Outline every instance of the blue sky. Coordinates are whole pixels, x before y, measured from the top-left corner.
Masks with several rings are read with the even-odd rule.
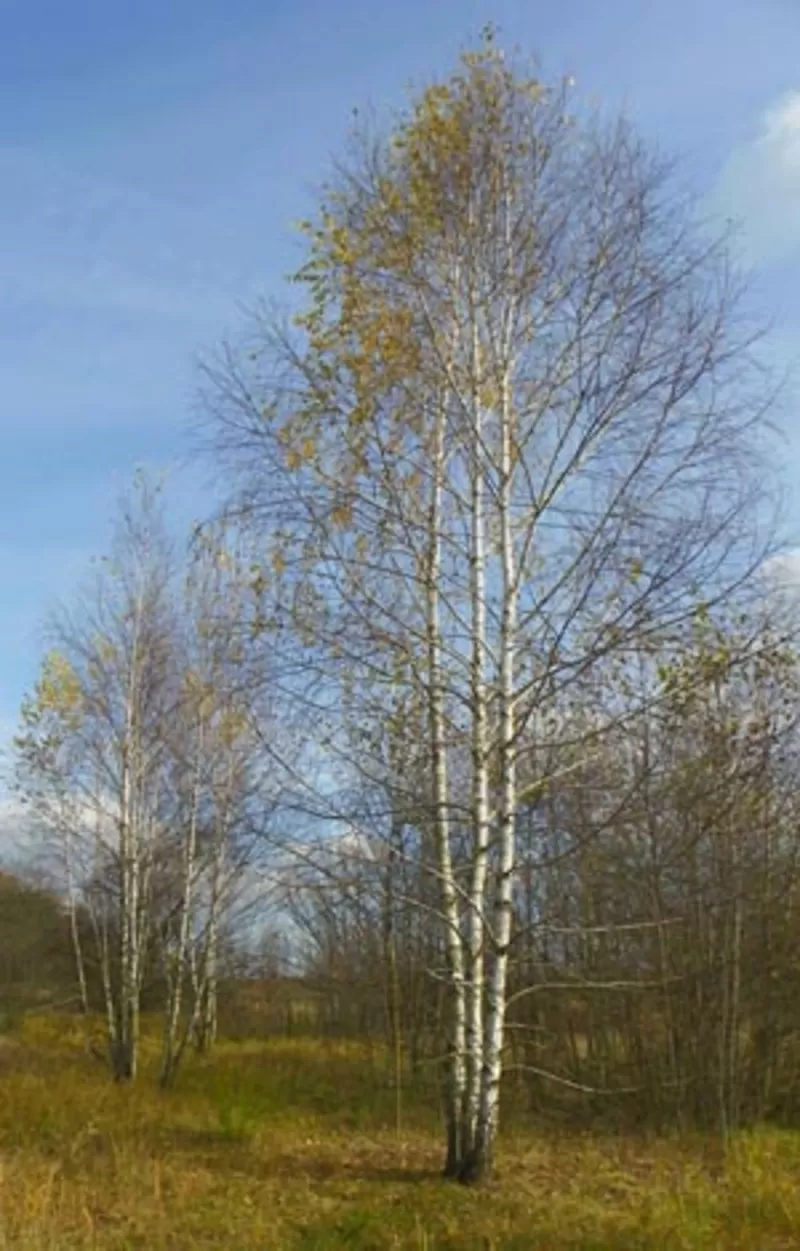
[[[797,0],[377,0],[159,0],[8,3],[2,5],[0,52],[0,586],[0,741],[10,733],[41,653],[41,625],[51,603],[74,587],[91,554],[104,550],[114,499],[137,464],[169,466],[184,450],[196,356],[240,323],[236,304],[276,293],[298,255],[290,224],[306,212],[329,157],[341,144],[353,106],[398,104],[407,85],[450,67],[461,46],[492,19],[504,38],[540,55],[545,75],[573,72],[580,88],[611,106],[624,105],[645,134],[686,155],[686,170],[721,212],[744,220],[743,246],[757,270],[759,303],[776,318],[775,351],[779,357],[800,355],[800,5]],[[790,397],[785,416],[790,473],[800,469],[800,421]],[[184,478],[178,512],[202,514],[203,492]]]

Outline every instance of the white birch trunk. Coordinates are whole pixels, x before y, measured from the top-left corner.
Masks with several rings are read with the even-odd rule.
[[[473,804],[473,853],[469,900],[466,979],[468,995],[466,1039],[467,1059],[467,1087],[465,1105],[464,1152],[467,1157],[473,1150],[478,1119],[483,1058],[485,941],[485,900],[490,838],[488,724],[486,661],[487,608],[486,603],[485,479],[484,432],[480,399],[480,353],[476,309],[470,309],[473,323],[471,374],[471,428],[470,432],[471,520],[470,582],[472,645],[471,669]]]
[[[170,967],[170,952],[167,953],[167,971],[168,1001],[166,1007],[160,1083],[164,1088],[172,1082],[184,1048],[187,1035],[179,1038],[179,1031],[185,979],[189,968],[191,929],[194,907],[197,852],[197,821],[200,778],[200,759],[203,747],[201,724],[198,734],[189,819],[184,847],[183,866],[183,887],[177,949]]]
[[[447,1152],[445,1166],[445,1175],[456,1176],[461,1166],[464,1151],[461,1137],[465,1075],[465,1006],[463,953],[461,943],[459,906],[450,841],[449,798],[441,635],[439,583],[441,568],[441,526],[445,444],[445,409],[443,404],[436,418],[433,457],[433,482],[429,521],[429,562],[426,595],[428,649],[429,713],[433,782],[434,822],[436,864],[444,926],[448,983],[451,999],[447,1033],[448,1067],[446,1085]]]
[[[502,603],[500,637],[499,707],[500,791],[497,820],[498,861],[493,914],[494,958],[487,989],[487,1010],[480,1091],[480,1103],[474,1150],[465,1167],[465,1180],[479,1180],[491,1172],[493,1151],[499,1120],[499,1101],[503,1062],[509,954],[513,909],[513,879],[516,857],[515,836],[516,792],[515,654],[518,585],[512,520],[513,438],[509,370],[506,366],[502,384],[499,416],[500,426],[500,470],[499,511]]]
[[[120,913],[120,964],[118,1006],[118,1025],[114,1057],[114,1076],[117,1081],[132,1080],[136,1077],[139,1025],[139,1000],[141,976],[140,943],[140,897],[141,851],[138,825],[142,815],[141,794],[142,783],[140,731],[137,712],[139,656],[139,641],[138,630],[141,617],[141,604],[137,602],[135,609],[136,618],[127,686],[124,737],[121,747],[119,811],[119,856],[121,868]]]
[[[218,990],[219,932],[222,903],[227,836],[227,821],[223,821],[215,848],[212,869],[211,892],[207,929],[197,1000],[198,1009],[195,1036],[196,1049],[201,1053],[210,1049],[216,1040],[218,1027],[218,1014],[217,1010]]]
[[[131,1043],[131,1006],[133,990],[131,979],[132,953],[135,936],[135,905],[132,834],[130,763],[130,743],[127,732],[122,750],[119,826],[120,892],[119,900],[120,956],[119,988],[116,997],[116,1023],[113,1041],[113,1068],[115,1080],[121,1080],[133,1076],[134,1062]]]
[[[64,832],[65,869],[71,940],[75,962],[81,1008],[84,1015],[89,1013],[89,1002],[84,960],[78,921],[73,854],[73,831],[68,828]]]

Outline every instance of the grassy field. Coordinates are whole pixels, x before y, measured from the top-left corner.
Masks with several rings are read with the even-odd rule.
[[[174,1092],[160,1094],[146,1071],[133,1089],[114,1088],[83,1048],[77,1024],[34,1019],[0,1044],[0,1247],[31,1251],[216,1248],[303,1251],[416,1249],[420,1251],[603,1251],[607,1249],[734,1248],[752,1251],[800,1247],[800,1135],[763,1131],[736,1139],[725,1161],[711,1143],[556,1135],[513,1129],[504,1136],[496,1183],[486,1191],[472,1192],[440,1180],[441,1136],[423,1111],[411,1115],[401,1136],[392,1127],[393,1095],[368,1056],[353,1045],[284,1041],[222,1044],[213,1059],[189,1061]]]

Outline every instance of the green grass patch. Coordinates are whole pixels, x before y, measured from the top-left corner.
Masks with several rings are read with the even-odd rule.
[[[302,1039],[222,1044],[212,1057],[189,1060],[174,1090],[164,1093],[154,1085],[158,1041],[154,1028],[145,1044],[142,1079],[130,1088],[115,1087],[83,1047],[83,1022],[36,1018],[19,1026],[5,1050],[0,1077],[0,1251],[132,1251],[191,1251],[196,1248],[272,1251],[537,1251],[769,1251],[800,1247],[800,1135],[763,1130],[736,1137],[725,1160],[713,1142],[700,1138],[660,1140],[552,1133],[516,1126],[503,1138],[495,1183],[483,1192],[472,1192],[440,1179],[441,1137],[434,1108],[410,1105],[401,1136],[393,1129],[394,1101],[382,1058],[355,1044],[321,1044]]]

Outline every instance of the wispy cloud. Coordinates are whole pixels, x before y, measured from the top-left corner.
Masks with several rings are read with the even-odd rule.
[[[751,262],[773,261],[800,254],[800,88],[786,93],[763,112],[759,120],[757,133],[734,149],[727,160],[717,185],[714,198],[717,209],[742,227],[746,255]]]
[[[0,146],[0,286],[4,292],[0,318],[0,371],[4,380],[0,426],[69,424],[78,429],[107,422],[173,420],[186,394],[192,356],[217,338],[235,316],[237,302],[250,298],[254,282],[241,241],[209,212],[103,178],[83,174],[25,147]]]
[[[189,208],[143,192],[79,174],[24,147],[0,147],[0,181],[3,187],[0,220],[4,245],[0,253],[0,275],[6,299],[57,307],[67,303],[72,310],[148,316],[197,324],[213,314],[245,284],[245,267],[236,263],[236,237]]]

